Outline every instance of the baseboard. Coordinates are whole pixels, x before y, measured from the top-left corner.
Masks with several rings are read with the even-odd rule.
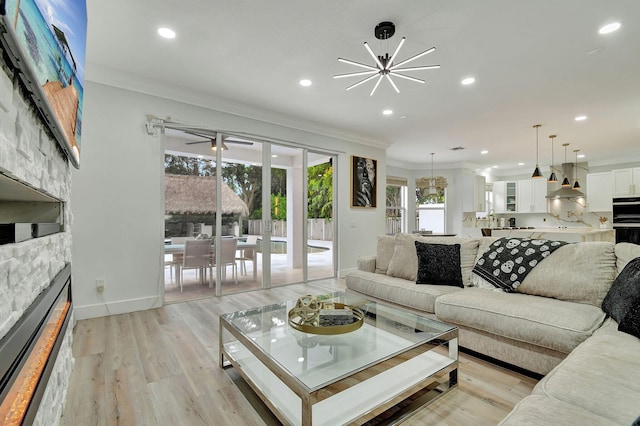
[[[541,380],[544,376],[544,375],[525,369],[503,361],[499,360],[464,347],[459,347],[459,350],[464,353],[470,355],[474,357],[509,370],[532,378],[537,380]]]
[[[90,305],[80,306],[74,305],[74,318],[76,321],[86,319],[112,315],[121,314],[162,307],[162,300],[160,296],[156,296],[154,297],[149,297],[111,302],[107,302]]]

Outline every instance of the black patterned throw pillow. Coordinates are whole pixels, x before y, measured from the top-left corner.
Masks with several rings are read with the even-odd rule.
[[[630,260],[620,273],[615,279],[613,284],[602,302],[602,310],[619,323],[624,319],[629,309],[633,306],[635,302],[640,301],[640,257]]]
[[[417,241],[415,242],[418,261],[418,267],[416,284],[425,284],[446,285],[463,287],[460,260],[460,244],[438,244],[424,243]]]
[[[619,324],[618,329],[620,331],[634,336],[640,338],[640,298],[630,307],[625,316]]]

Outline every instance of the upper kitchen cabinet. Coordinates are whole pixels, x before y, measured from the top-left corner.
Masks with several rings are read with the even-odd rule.
[[[543,178],[539,179],[530,179],[518,181],[517,190],[517,213],[547,213],[548,209],[546,196],[547,192],[547,183],[546,179]]]
[[[498,181],[493,183],[493,194],[494,210],[496,214],[507,213],[513,213],[517,211],[517,182]]]
[[[590,173],[586,175],[586,197],[588,211],[593,212],[612,212],[612,172],[602,172],[600,173]]]
[[[484,176],[476,175],[463,176],[463,189],[464,193],[463,200],[463,212],[481,212],[486,211],[486,196],[485,192],[486,180]]]
[[[640,167],[630,168],[611,170],[612,191],[612,197],[619,197],[640,195]]]

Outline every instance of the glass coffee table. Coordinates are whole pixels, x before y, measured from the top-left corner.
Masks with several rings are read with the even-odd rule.
[[[457,385],[458,349],[458,328],[398,308],[368,300],[358,296],[339,292],[323,295],[323,298],[357,307],[364,313],[364,324],[356,330],[345,334],[331,335],[310,334],[295,330],[288,324],[288,313],[296,304],[296,300],[220,315],[220,368],[234,366],[281,422],[293,425],[335,425],[351,423],[364,423],[376,417],[385,418],[393,411],[395,419],[406,417],[417,408],[449,391]]]

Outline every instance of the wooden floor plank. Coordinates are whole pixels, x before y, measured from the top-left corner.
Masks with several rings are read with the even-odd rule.
[[[74,330],[73,352],[75,363],[61,425],[237,425],[276,426],[280,423],[233,368],[223,370],[218,367],[219,314],[295,299],[304,294],[320,294],[344,289],[344,280],[324,280],[309,283],[167,305],[159,309],[79,321]],[[535,385],[535,380],[461,352],[458,387],[407,418],[401,425],[496,425]]]

